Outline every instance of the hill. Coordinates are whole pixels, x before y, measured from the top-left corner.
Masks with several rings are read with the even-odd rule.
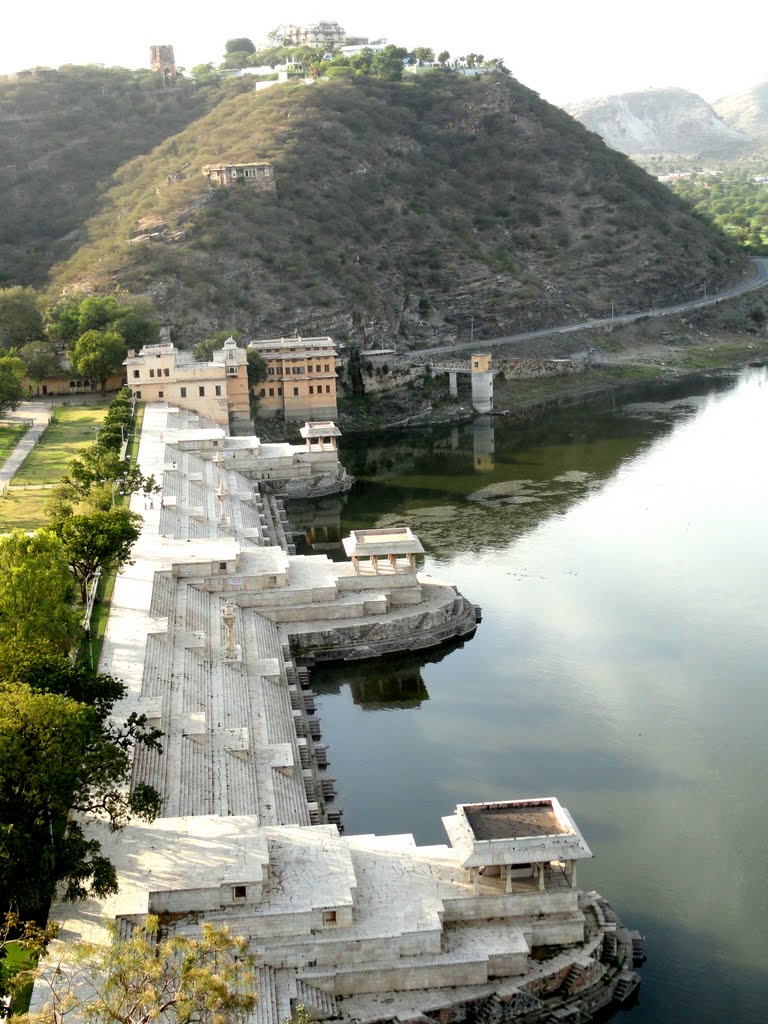
[[[768,141],[768,82],[764,82],[738,94],[718,100],[713,106],[716,112],[725,124],[765,146]]]
[[[682,89],[670,88],[647,90],[594,99],[567,108],[570,113],[589,129],[599,134],[610,147],[626,154],[660,153],[693,156],[733,156],[750,145],[750,138],[739,126],[722,120],[711,106],[698,95]]]
[[[224,99],[208,113],[115,173],[111,189],[93,195],[94,213],[87,226],[89,241],[52,271],[51,298],[64,288],[121,289],[151,297],[179,341],[191,341],[220,328],[238,328],[251,336],[327,333],[368,342],[467,337],[472,323],[478,337],[604,314],[611,309],[636,309],[699,294],[705,282],[711,290],[745,272],[745,257],[729,240],[696,218],[681,200],[564,113],[509,77],[498,73],[468,79],[437,71],[408,82],[384,82],[364,77],[250,92]],[[271,161],[278,189],[274,199],[231,188],[211,191],[200,170],[205,163]],[[170,172],[185,165],[188,179],[161,189]],[[151,228],[161,241],[131,241]]]
[[[221,94],[195,88],[191,82],[180,81],[175,88],[163,88],[161,81],[148,71],[71,66],[57,70],[40,69],[0,79],[0,190],[3,196],[3,216],[0,222],[0,287],[18,283],[42,285],[52,264],[72,253],[86,237],[81,231],[99,196],[109,185],[111,175],[127,160],[152,150],[157,144],[206,112]]]

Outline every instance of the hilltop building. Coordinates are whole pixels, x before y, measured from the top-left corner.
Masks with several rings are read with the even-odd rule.
[[[289,45],[330,46],[339,45],[346,37],[346,32],[337,22],[325,21],[321,21],[307,26],[300,26],[288,24],[278,26],[274,33],[279,39],[288,41]]]
[[[259,414],[266,417],[280,417],[286,420],[333,420],[337,419],[336,356],[335,347],[331,337],[277,339],[249,342],[248,348],[257,351],[267,362],[267,379],[256,386],[254,394],[259,398]]]

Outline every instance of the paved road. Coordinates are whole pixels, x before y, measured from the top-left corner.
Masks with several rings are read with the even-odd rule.
[[[4,419],[30,423],[30,428],[12,451],[0,468],[0,495],[7,490],[11,480],[35,445],[51,418],[52,409],[50,404],[40,401],[26,402],[18,409],[5,415]]]
[[[481,351],[489,347],[502,344],[512,344],[560,334],[568,334],[597,327],[630,323],[643,318],[656,318],[671,314],[676,314],[712,305],[724,299],[729,299],[768,285],[768,258],[752,259],[755,269],[755,276],[748,281],[719,293],[676,305],[624,314],[608,318],[583,321],[574,324],[545,328],[514,335],[439,346],[413,353],[419,357],[462,351]]]

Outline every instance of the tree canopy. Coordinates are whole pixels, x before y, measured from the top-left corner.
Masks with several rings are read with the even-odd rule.
[[[130,560],[131,549],[141,533],[141,516],[126,507],[118,506],[107,509],[96,509],[80,514],[72,514],[53,523],[52,529],[61,540],[65,557],[80,587],[81,597],[85,604],[87,597],[87,584],[96,572],[116,572]]]
[[[0,348],[15,348],[45,337],[45,329],[43,317],[35,291],[28,287],[16,286],[0,290]]]
[[[98,708],[56,693],[38,692],[25,683],[0,682],[0,906],[15,907],[23,917],[34,917],[44,911],[57,883],[63,881],[65,898],[76,899],[91,893],[102,896],[116,890],[114,866],[102,855],[99,842],[86,838],[79,820],[69,817],[70,807],[85,814],[104,813],[115,828],[122,827],[133,812],[150,819],[158,811],[159,799],[152,787],[138,787],[128,794],[132,749],[136,742],[157,743],[157,733],[147,729],[145,720],[132,715],[121,729],[111,725]]]
[[[68,652],[80,630],[80,614],[73,608],[74,584],[61,540],[48,530],[39,530],[30,536],[19,529],[0,538],[0,641],[12,640],[33,642],[42,647],[64,653]]]
[[[70,353],[71,364],[79,374],[99,380],[104,391],[108,378],[119,371],[127,353],[127,345],[121,334],[114,330],[102,330],[93,329],[87,331],[79,337]]]
[[[254,961],[247,951],[247,940],[232,936],[226,927],[203,924],[199,938],[173,934],[162,936],[157,918],[149,917],[127,939],[122,937],[113,922],[109,926],[112,936],[111,944],[100,946],[81,942],[66,948],[56,963],[48,964],[40,976],[40,983],[46,987],[47,1005],[39,1017],[19,1016],[19,1024],[64,1024],[65,1020],[76,1019],[91,1024],[150,1024],[157,1020],[174,1021],[178,1024],[227,1024],[241,1020],[256,1004]]]
[[[22,361],[16,356],[7,356],[0,357],[0,416],[10,410],[17,408],[25,396],[24,388],[22,383],[26,368]]]

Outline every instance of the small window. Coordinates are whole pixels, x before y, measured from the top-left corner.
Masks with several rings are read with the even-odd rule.
[[[153,378],[155,374],[153,368],[150,368],[149,372],[149,376],[152,378]]]
[[[226,570],[227,566],[227,565],[226,561],[220,561],[219,564],[219,570]],[[244,891],[242,895],[246,895]],[[243,887],[239,887],[237,888],[241,888]]]
[[[329,394],[331,393],[331,387],[330,385],[326,385],[326,393]]]
[[[204,398],[205,394],[205,387],[203,386],[199,386],[199,396]]]
[[[140,371],[138,370],[134,370],[133,373],[133,377],[135,378],[139,378],[140,376]]]
[[[163,373],[163,375],[168,378],[170,373],[169,368],[164,368]]]
[[[270,367],[272,366],[268,367],[268,375],[274,375],[274,367]]]
[[[278,396],[282,396],[283,392],[283,391],[282,387],[278,387]]]
[[[298,396],[299,394],[299,389],[298,387],[294,387],[293,390],[293,394],[294,396]]]
[[[135,393],[135,397],[137,400],[141,400],[142,396],[141,391],[136,391]]]
[[[221,396],[221,386],[216,384],[215,389],[215,395],[217,396]]]
[[[164,393],[161,389],[159,392],[158,390],[158,398],[160,399],[164,398]]]
[[[185,387],[181,387],[180,390],[180,397],[182,398],[186,398],[187,396],[187,388]]]
[[[230,375],[237,375],[237,367],[233,365],[227,367],[227,373]]]
[[[269,390],[269,397],[274,397],[274,394],[275,392],[273,387],[270,387]]]
[[[330,371],[330,367],[329,364],[325,364],[324,368],[324,372],[328,372]]]
[[[237,885],[233,887],[233,899],[243,900],[247,897],[247,889],[245,885]]]
[[[320,365],[316,365],[315,367],[315,371],[316,373],[320,373],[321,371],[321,367]]]
[[[330,911],[323,911],[323,924],[336,924],[337,918],[337,912],[334,910]]]
[[[314,388],[313,386],[309,386],[309,394],[312,395],[314,394]]]
[[[479,363],[478,361],[474,361],[474,368],[477,369],[479,368]]]
[[[260,391],[260,397],[262,397],[262,398],[266,396],[266,390],[263,388],[261,388]]]

